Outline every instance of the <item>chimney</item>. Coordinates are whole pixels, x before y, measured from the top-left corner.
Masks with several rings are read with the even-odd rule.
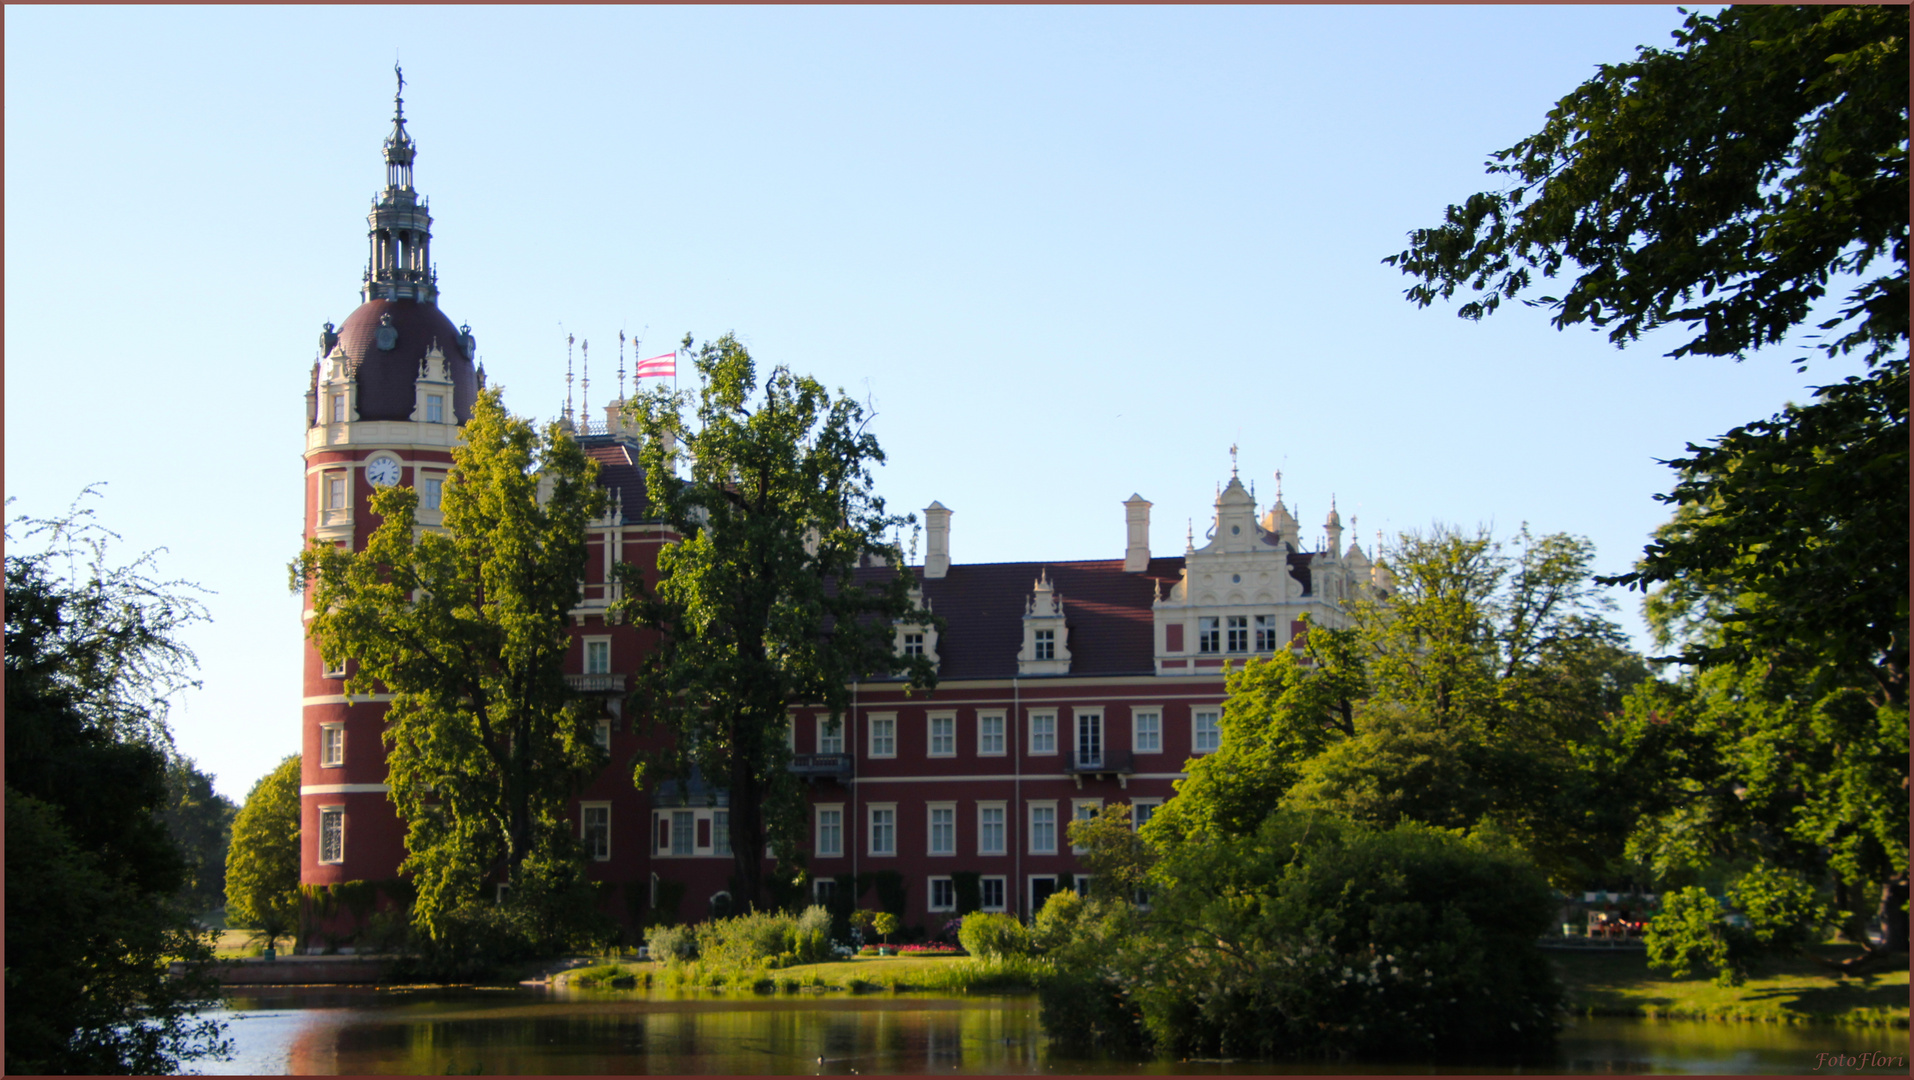
[[[934,502],[924,510],[926,525],[926,554],[922,576],[928,579],[940,579],[945,577],[950,566],[949,549],[949,526],[951,511],[939,502]]]
[[[1152,504],[1136,493],[1124,503],[1126,514],[1127,540],[1123,567],[1125,572],[1134,573],[1141,572],[1147,568],[1150,559],[1149,542],[1149,512]]]

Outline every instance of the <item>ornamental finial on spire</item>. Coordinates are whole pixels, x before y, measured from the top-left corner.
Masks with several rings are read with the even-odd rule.
[[[395,74],[396,78],[394,128],[383,144],[388,174],[388,188],[408,189],[412,187],[412,165],[417,153],[416,145],[405,128],[402,91],[405,84],[401,69],[395,60]]]

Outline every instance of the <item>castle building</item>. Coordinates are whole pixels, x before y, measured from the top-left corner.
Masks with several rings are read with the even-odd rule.
[[[1086,884],[1066,826],[1112,803],[1128,803],[1138,824],[1170,797],[1187,761],[1219,747],[1224,665],[1289,648],[1305,614],[1318,625],[1342,626],[1345,602],[1390,589],[1386,571],[1350,542],[1333,507],[1313,548],[1280,497],[1265,514],[1232,469],[1200,547],[1192,534],[1180,556],[1153,556],[1149,544],[1150,503],[1136,494],[1124,503],[1121,557],[1079,562],[954,563],[950,510],[936,502],[924,510],[928,535],[917,600],[945,622],[941,632],[906,622],[896,627],[895,649],[930,657],[940,674],[935,692],[909,692],[901,678],[859,682],[844,716],[795,707],[788,731],[792,770],[807,783],[810,839],[806,858],[817,897],[872,906],[882,898],[844,893],[885,877],[906,924],[938,929],[962,901],[1029,918],[1052,891]],[[306,536],[361,549],[376,524],[366,505],[376,486],[407,483],[420,491],[419,523],[432,528],[452,450],[484,379],[472,333],[440,311],[427,204],[412,185],[416,150],[397,97],[392,131],[385,141],[386,184],[368,215],[369,250],[360,303],[337,330],[326,323],[306,400]],[[608,514],[590,525],[588,570],[574,611],[567,680],[578,694],[599,701],[599,738],[615,763],[576,796],[572,816],[594,877],[611,885],[607,911],[633,924],[647,917],[701,918],[729,907],[728,795],[696,779],[637,791],[625,766],[643,737],[623,706],[650,632],[606,618],[617,597],[611,569],[622,561],[655,571],[657,551],[674,537],[646,513],[637,439],[611,403],[603,423],[584,421],[573,428],[612,497]],[[302,882],[312,885],[391,881],[404,857],[403,828],[387,795],[380,695],[344,696],[345,671],[329,671],[310,642],[303,644]],[[351,926],[335,920],[329,928],[349,941]]]

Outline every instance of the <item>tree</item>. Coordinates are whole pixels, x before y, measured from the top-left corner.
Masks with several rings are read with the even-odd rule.
[[[192,760],[176,756],[168,762],[166,778],[167,800],[160,817],[187,860],[187,878],[180,897],[201,913],[225,904],[225,873],[230,835],[238,807],[212,788],[213,776],[200,771]]]
[[[738,898],[752,908],[765,896],[762,855],[768,843],[787,874],[799,866],[804,801],[787,767],[786,723],[792,705],[815,704],[837,713],[848,707],[851,681],[902,672],[917,686],[934,686],[936,673],[926,658],[893,655],[894,622],[939,623],[912,603],[913,578],[887,533],[913,520],[885,514],[870,471],[885,459],[860,405],[780,366],[759,385],[755,365],[744,346],[728,335],[702,346],[694,359],[703,384],[697,397],[661,389],[633,400],[629,413],[645,435],[641,454],[651,511],[680,537],[660,552],[655,586],[635,567],[624,565],[622,615],[660,630],[661,640],[640,677],[639,711],[671,733],[670,747],[640,763],[637,782],[662,774],[687,777],[694,766],[729,789],[729,824]],[[859,569],[873,564],[897,569],[860,575]]]
[[[228,925],[255,929],[268,945],[298,929],[300,921],[301,825],[301,757],[293,754],[254,785],[234,821],[225,872],[225,891]]]
[[[374,493],[370,510],[381,519],[362,552],[347,552],[315,540],[292,566],[294,584],[311,589],[311,637],[330,666],[356,661],[347,694],[391,693],[386,730],[391,797],[407,825],[405,871],[417,885],[414,918],[434,942],[443,939],[488,882],[512,883],[513,904],[559,902],[582,886],[582,856],[567,824],[567,800],[606,760],[591,740],[588,719],[562,677],[569,619],[584,575],[586,525],[605,511],[605,494],[595,485],[596,465],[556,423],[537,435],[528,422],[506,413],[498,387],[478,395],[443,490],[443,532],[415,526],[416,492],[396,485]]]
[[[116,567],[106,553],[113,536],[77,505],[61,519],[14,518],[7,526],[5,638],[6,808],[6,1067],[8,1072],[148,1073],[177,1071],[182,1062],[225,1053],[222,1024],[197,1014],[217,1001],[218,986],[209,973],[211,944],[178,899],[186,864],[158,814],[166,804],[166,702],[173,690],[191,684],[192,654],[175,636],[181,627],[206,617],[189,584],[154,579],[155,552]],[[186,961],[183,977],[168,976],[173,959]],[[17,554],[36,540],[41,551]]]
[[[1448,207],[1443,226],[1411,232],[1409,249],[1383,260],[1419,280],[1405,295],[1422,307],[1466,288],[1479,295],[1457,313],[1476,320],[1526,293],[1536,273],[1546,278],[1575,274],[1565,293],[1523,302],[1552,309],[1557,328],[1588,322],[1620,346],[1663,324],[1686,323],[1696,334],[1669,355],[1743,356],[1751,349],[1777,343],[1810,317],[1834,273],[1864,276],[1820,330],[1843,330],[1818,346],[1829,356],[1864,348],[1872,361],[1886,359],[1906,337],[1908,324],[1907,11],[1899,7],[1732,6],[1715,14],[1692,14],[1674,35],[1677,50],[1641,48],[1632,62],[1610,65],[1558,102],[1541,131],[1492,156],[1485,168],[1510,184]]]

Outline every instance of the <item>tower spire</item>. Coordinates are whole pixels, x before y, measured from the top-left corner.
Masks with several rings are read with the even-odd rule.
[[[573,413],[573,397],[572,393],[574,378],[573,370],[572,347],[575,342],[575,336],[568,332],[567,341],[567,370],[566,374],[567,394],[564,412],[564,416],[567,421],[571,420]]]
[[[369,257],[362,287],[362,300],[396,300],[437,301],[436,273],[429,259],[431,218],[426,204],[414,188],[413,169],[418,147],[405,128],[402,91],[405,84],[401,68],[395,63],[395,88],[393,126],[383,145],[386,180],[384,189],[376,196],[369,218]]]
[[[624,386],[625,378],[625,346],[626,336],[622,328],[619,335],[620,345],[618,376],[618,401],[622,402],[625,398]]]
[[[588,352],[589,344],[587,340],[581,342],[581,415],[584,426],[582,433],[589,434],[589,426],[591,422],[591,414],[589,406],[589,365]]]

